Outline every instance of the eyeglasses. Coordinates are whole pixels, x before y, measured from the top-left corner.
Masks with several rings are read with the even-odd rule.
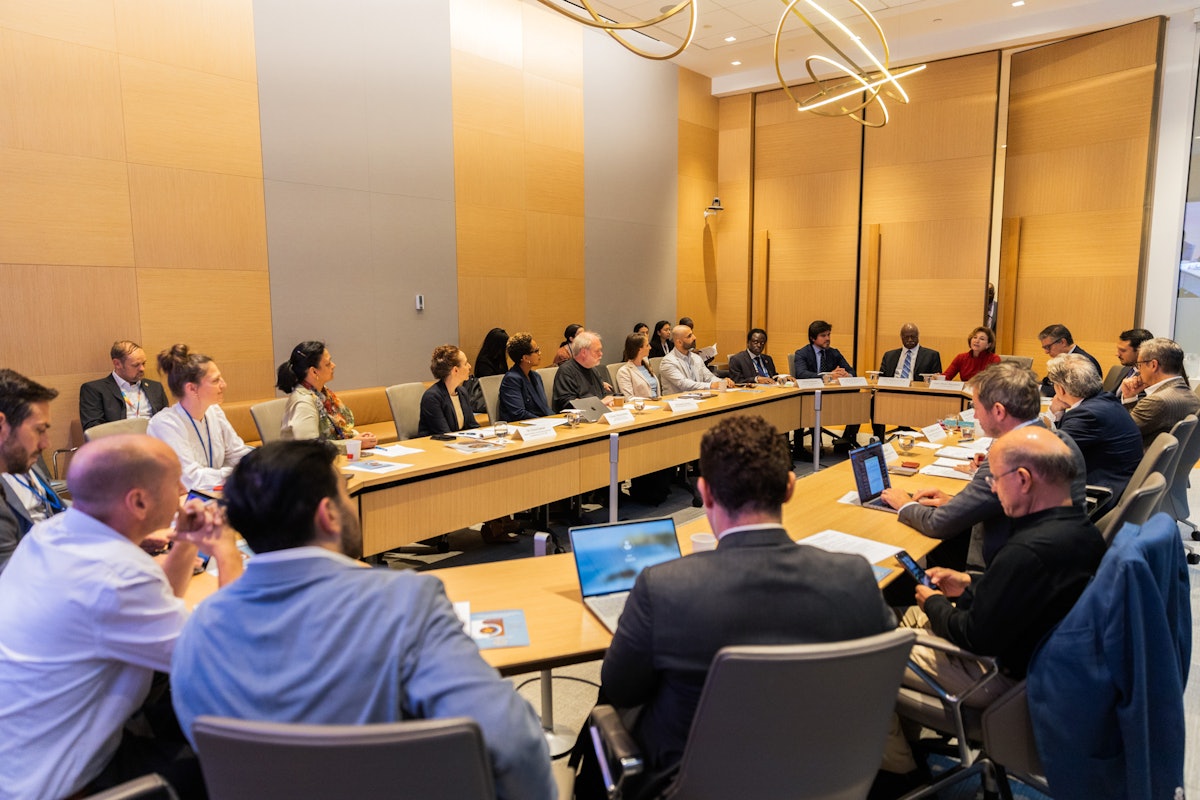
[[[1060,338],[1041,345],[1044,352],[1049,352],[1054,345],[1060,342],[1065,342],[1065,339]]]
[[[1136,367],[1137,366],[1147,365],[1153,363],[1153,360],[1139,360],[1135,362]]]
[[[985,481],[989,489],[990,490],[994,491],[996,483],[1002,478],[1020,471],[1023,467],[1019,467],[1007,472],[996,475],[989,475],[985,476]]]

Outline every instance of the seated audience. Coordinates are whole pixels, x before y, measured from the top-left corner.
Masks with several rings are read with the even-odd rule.
[[[474,375],[479,378],[494,375],[503,375],[509,370],[506,355],[506,349],[509,336],[503,328],[492,328],[485,336],[474,365]]]
[[[1052,358],[1064,354],[1073,353],[1085,357],[1093,366],[1099,376],[1103,379],[1103,371],[1097,359],[1092,356],[1074,343],[1071,333],[1067,327],[1058,323],[1046,327],[1038,334],[1042,350]],[[1054,389],[1047,377],[1042,379],[1041,392],[1043,396],[1050,397],[1054,395]]]
[[[216,558],[224,584],[240,574],[242,562],[233,534],[215,519],[213,508],[193,499],[180,511],[180,462],[169,447],[151,436],[110,436],[83,445],[71,460],[67,482],[75,504],[65,512],[36,526],[16,550],[0,582],[0,726],[0,793],[11,800],[62,798],[106,788],[150,772],[160,772],[185,797],[203,796],[198,768],[182,741],[169,740],[170,720],[151,737],[125,727],[127,721],[149,700],[155,671],[168,672],[174,646],[188,613],[181,596],[192,577],[198,545]],[[161,565],[138,546],[144,538],[169,526],[175,518],[174,544]]]
[[[171,666],[178,680],[173,699],[182,730],[191,739],[195,719],[202,714],[291,723],[360,725],[404,720],[469,716],[479,724],[488,750],[498,798],[555,798],[548,750],[534,710],[484,660],[458,620],[439,579],[409,571],[359,568],[362,541],[357,511],[334,464],[335,451],[320,442],[276,442],[262,448],[239,464],[225,492],[228,518],[255,552],[241,581],[200,604],[181,635]]]
[[[992,470],[988,482],[1011,525],[1012,533],[982,577],[938,567],[927,570],[937,589],[916,586],[916,606],[905,614],[901,625],[924,628],[976,654],[996,657],[1001,673],[965,700],[969,706],[986,706],[1024,677],[1030,660],[1040,640],[1068,613],[1098,568],[1105,549],[1103,538],[1079,505],[1072,502],[1072,484],[1078,479],[1076,459],[1062,441],[1043,428],[1030,427],[1003,435],[990,450]],[[979,664],[917,644],[909,657],[954,694],[961,694],[983,674]],[[899,726],[895,726],[892,744],[885,752],[885,771],[908,774],[917,765],[899,740]],[[929,692],[924,683],[910,673],[905,684]]]
[[[774,384],[776,378],[779,374],[771,356],[763,352],[768,340],[766,331],[761,328],[752,328],[747,335],[747,350],[732,355],[729,360],[729,378],[736,384]]]
[[[49,446],[50,402],[58,396],[57,390],[40,385],[12,370],[0,369],[0,469],[6,474],[0,485],[0,574],[4,571],[16,547],[35,522],[26,497],[46,490],[42,519],[61,510],[62,502],[33,472],[43,450]],[[18,491],[25,487],[28,492]]]
[[[282,439],[331,439],[335,440],[360,439],[364,449],[376,447],[377,437],[370,432],[361,433],[354,429],[355,419],[353,413],[327,385],[333,379],[336,365],[322,341],[305,341],[293,348],[289,360],[278,366],[276,388],[289,395],[282,421],[280,434]]]
[[[167,406],[167,399],[161,383],[144,378],[147,359],[143,350],[137,343],[127,340],[113,342],[110,349],[113,371],[106,377],[81,384],[79,396],[79,411],[81,427],[85,430],[103,423],[138,417],[149,418]]]
[[[673,327],[669,320],[659,320],[656,324],[655,330],[650,339],[651,348],[649,357],[654,358],[661,358],[671,351],[673,345],[671,334]]]
[[[1086,482],[1091,485],[1104,486],[1114,494],[1104,507],[1116,504],[1142,457],[1142,441],[1140,432],[1120,403],[1112,394],[1103,391],[1100,378],[1086,358],[1075,354],[1065,354],[1051,359],[1047,366],[1047,376],[1056,390],[1050,409],[1056,415],[1059,430],[1069,435],[1082,452],[1086,466]]]
[[[223,399],[226,383],[216,365],[208,356],[191,352],[185,344],[176,344],[158,355],[159,372],[167,377],[168,385],[177,402],[153,417],[148,426],[148,434],[166,442],[177,454],[182,465],[184,486],[188,489],[217,487],[221,485],[241,458],[252,449],[237,434],[226,418],[219,404]]]
[[[808,328],[809,344],[794,353],[794,374],[797,379],[814,379],[826,374],[833,379],[856,376],[854,369],[839,351],[831,345],[831,337],[832,325],[824,320],[814,320]],[[857,447],[857,438],[860,426],[855,424],[846,426],[843,435],[834,440],[835,448],[846,449]],[[802,457],[806,455],[801,446],[804,434],[802,430],[797,432],[795,439],[795,454]],[[813,446],[820,447],[820,432],[811,430]]]
[[[649,327],[646,323],[642,322],[636,322],[633,328],[633,333],[640,333],[646,335],[648,341],[650,333]]]
[[[659,394],[658,381],[649,368],[648,362],[650,347],[647,335],[635,333],[627,336],[622,358],[624,362],[618,370],[617,377],[618,391],[626,397],[658,398]]]
[[[705,366],[710,368],[714,375],[718,377],[728,377],[713,365],[717,355],[714,343],[713,350],[711,355],[706,352],[702,353],[698,353],[701,357]],[[680,318],[678,325],[682,325],[688,327],[694,334],[696,330],[696,325],[693,319],[689,316],[685,316]],[[696,348],[700,349],[697,342]]]
[[[1124,331],[1119,334],[1116,354],[1120,363],[1125,369],[1121,372],[1119,381],[1111,393],[1120,400],[1122,394],[1121,383],[1127,379],[1136,377],[1138,353],[1141,344],[1154,337],[1150,331],[1140,328],[1136,328]]]
[[[612,388],[604,379],[598,368],[603,357],[602,341],[598,333],[590,331],[578,331],[571,343],[571,358],[560,365],[555,377],[552,393],[552,409],[557,413],[567,408],[572,400],[588,397],[597,397],[607,406],[613,406]]]
[[[983,325],[974,329],[968,337],[969,350],[954,357],[944,372],[944,379],[968,381],[988,367],[1000,363],[1000,358],[995,352],[995,335],[991,329]]]
[[[730,387],[734,385],[731,380],[719,378],[708,369],[701,357],[694,352],[697,344],[695,335],[689,326],[681,324],[676,326],[672,332],[673,349],[663,359],[659,364],[659,377],[663,394],[667,394]]]
[[[572,353],[571,346],[576,336],[584,327],[578,324],[571,324],[566,327],[564,331],[564,340],[560,345],[556,353],[552,363],[553,366],[558,366],[568,361],[572,358]]]
[[[924,374],[938,374],[942,373],[940,352],[920,346],[920,334],[917,324],[909,322],[904,324],[900,330],[900,336],[902,347],[887,351],[882,357],[880,370],[883,377],[916,378]]]
[[[465,352],[452,345],[443,345],[435,348],[432,355],[430,368],[436,382],[426,389],[421,399],[418,436],[450,433],[479,427],[472,410],[469,396],[463,384],[471,374],[471,367]]]
[[[541,364],[541,351],[530,333],[521,332],[512,335],[507,341],[507,354],[514,364],[500,382],[497,414],[500,420],[511,422],[547,416],[552,414],[544,387],[544,383],[536,368]]]
[[[1160,337],[1148,340],[1139,347],[1136,365],[1137,375],[1124,381],[1121,386],[1122,400],[1142,435],[1143,449],[1148,448],[1159,433],[1169,432],[1175,424],[1189,414],[1197,414],[1200,409],[1200,399],[1189,387],[1183,364],[1183,349],[1170,339]]]
[[[782,506],[792,495],[796,483],[786,443],[773,426],[756,415],[725,418],[706,433],[701,441],[699,489],[706,515],[718,540],[717,548],[648,568],[638,576],[602,665],[599,700],[626,709],[641,707],[633,732],[646,757],[649,778],[677,768],[711,661],[720,648],[731,645],[761,645],[839,641],[878,634],[895,627],[894,615],[882,599],[870,566],[860,558],[796,545],[782,526]]]

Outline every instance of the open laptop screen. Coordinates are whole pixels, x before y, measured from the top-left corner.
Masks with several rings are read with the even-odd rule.
[[[877,497],[891,485],[881,443],[874,443],[850,452],[849,457],[855,479],[860,501],[864,503]]]
[[[680,552],[673,519],[668,517],[570,528],[569,533],[583,598],[630,590],[643,568],[680,557]]]

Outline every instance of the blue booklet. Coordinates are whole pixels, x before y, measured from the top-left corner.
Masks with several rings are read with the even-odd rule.
[[[530,643],[524,612],[520,610],[501,610],[475,613],[470,614],[469,634],[480,649],[487,649],[526,646]]]

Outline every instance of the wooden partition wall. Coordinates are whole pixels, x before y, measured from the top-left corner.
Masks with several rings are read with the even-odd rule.
[[[678,177],[676,264],[676,316],[689,315],[695,320],[701,347],[717,342],[724,361],[744,319],[746,288],[744,277],[724,269],[718,252],[714,226],[721,223],[720,218],[704,218],[704,210],[717,194],[718,134],[718,102],[711,94],[711,78],[680,68],[679,73]]]
[[[227,400],[271,395],[273,379],[271,329],[251,0],[204,0],[183,4],[135,0],[101,0],[69,6],[36,2],[6,3],[0,25],[0,285],[4,285],[4,336],[0,338],[0,364],[60,390],[52,409],[52,447],[80,443],[77,415],[78,385],[111,371],[108,349],[115,339],[139,340],[150,355],[178,340],[214,357],[228,381]]]
[[[1145,256],[1144,240],[1151,214],[1149,177],[1152,169],[1164,20],[1157,18],[1016,53],[1012,59],[1004,208],[1005,228],[1001,260],[1001,313],[1013,320],[1012,352],[1035,357],[1034,370],[1044,371],[1045,358],[1036,335],[1047,325],[1060,322],[1071,330],[1077,343],[1105,363],[1115,363],[1111,355],[1118,332],[1139,324],[1140,282]]]

